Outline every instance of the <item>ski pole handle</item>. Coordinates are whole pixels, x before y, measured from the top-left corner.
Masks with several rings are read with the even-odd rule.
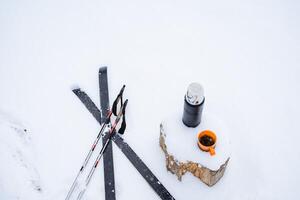
[[[126,107],[127,107],[128,99],[126,99],[122,107],[122,115],[126,114],[125,113]]]
[[[123,85],[119,93],[120,96],[122,96],[125,88],[125,85]]]
[[[126,99],[124,103],[121,108],[121,109],[118,114],[114,124],[113,124],[112,128],[111,128],[109,133],[112,134],[114,133],[116,127],[122,116],[124,116],[126,107],[128,102],[128,99]]]
[[[121,107],[123,104],[123,94],[125,87],[125,86],[124,84],[120,91],[117,97],[114,102],[112,107],[112,111],[115,116],[117,116],[117,106],[120,100],[121,102]]]

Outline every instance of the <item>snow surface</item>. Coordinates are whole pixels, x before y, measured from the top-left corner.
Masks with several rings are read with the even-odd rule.
[[[84,89],[99,107],[99,98],[97,72],[100,66],[107,65],[109,72],[109,86],[111,103],[123,83],[127,85],[125,95],[129,100],[127,111],[127,129],[124,138],[138,154],[176,199],[298,199],[300,194],[297,184],[300,179],[299,118],[300,114],[299,47],[299,1],[207,1],[195,0],[181,1],[177,0],[127,1],[83,1],[73,0],[29,1],[1,0],[0,5],[0,89],[1,93],[0,104],[0,199],[47,199],[64,199],[71,184],[91,144],[99,129],[99,125],[70,90],[76,85]],[[166,170],[163,155],[158,145],[160,122],[164,122],[169,150],[181,160],[192,159],[214,168],[229,155],[231,159],[224,177],[211,189],[191,175],[184,176],[182,182]],[[117,200],[138,199],[159,199],[118,148],[114,145],[116,192]],[[186,89],[190,82],[200,82],[204,87],[206,99],[202,124],[194,129],[185,128],[180,121]],[[195,138],[198,132],[205,129],[213,130],[218,134],[217,154],[215,158],[197,150]],[[104,199],[103,168],[99,167],[85,195],[85,199]]]

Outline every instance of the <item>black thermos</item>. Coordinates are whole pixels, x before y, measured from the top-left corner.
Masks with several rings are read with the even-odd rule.
[[[196,83],[191,83],[188,87],[187,93],[186,94],[184,98],[184,107],[183,116],[182,120],[185,125],[189,127],[195,127],[199,125],[201,121],[201,118],[205,100],[203,87],[200,84]]]

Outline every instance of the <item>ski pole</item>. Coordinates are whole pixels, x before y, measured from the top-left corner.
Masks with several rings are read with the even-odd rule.
[[[98,155],[91,170],[90,171],[85,181],[85,186],[80,192],[77,198],[77,200],[80,200],[83,196],[90,182],[95,170],[97,167],[99,162],[105,151],[115,132],[116,127],[122,116],[124,116],[126,107],[128,102],[127,98],[126,100],[122,106],[113,125],[112,126],[108,134],[109,134],[109,137],[105,144],[102,146],[101,150]]]
[[[109,111],[106,117],[106,119],[104,123],[103,123],[99,132],[96,138],[83,163],[73,182],[71,187],[65,199],[65,200],[69,200],[77,185],[77,182],[79,177],[83,172],[91,157],[100,139],[103,135],[103,132],[108,124],[110,123],[110,118],[113,113],[112,111]],[[123,85],[114,103],[115,108],[117,104],[121,101],[121,106],[123,103],[123,99],[122,98],[123,92],[125,88],[125,85]]]
[[[100,131],[97,136],[97,137],[88,153],[78,173],[67,195],[66,200],[68,200],[73,192],[75,188],[77,185],[77,181],[80,175],[81,174],[82,174],[84,170],[90,159],[91,155],[92,155],[94,150],[97,145],[101,135],[102,135],[103,130],[106,128],[107,124],[105,122],[101,127]],[[109,112],[108,115],[108,117],[111,116],[111,112]]]

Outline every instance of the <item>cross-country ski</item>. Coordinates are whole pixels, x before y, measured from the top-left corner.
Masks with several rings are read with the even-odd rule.
[[[112,139],[114,142],[128,159],[136,169],[142,176],[156,193],[162,200],[173,200],[175,199],[158,179],[151,171],[147,166],[142,160],[123,139],[120,135],[117,134],[112,137]],[[101,115],[99,110],[87,94],[83,91],[79,89],[76,89],[72,91],[74,92],[74,93],[81,101],[98,122],[101,124],[101,120],[97,117]],[[116,106],[116,103],[114,103],[113,108],[117,107]],[[117,97],[121,97],[120,93]]]

